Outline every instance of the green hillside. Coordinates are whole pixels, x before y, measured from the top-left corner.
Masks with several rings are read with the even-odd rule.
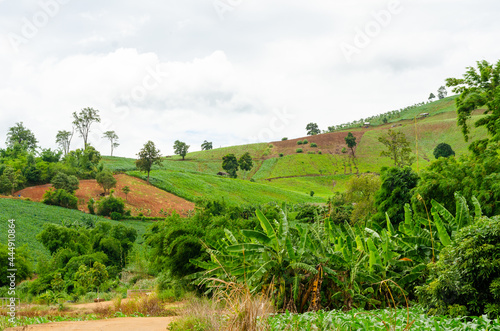
[[[0,198],[0,231],[1,235],[0,242],[5,243],[7,242],[8,225],[7,221],[11,219],[15,220],[16,228],[16,247],[27,246],[34,261],[37,261],[41,256],[50,257],[49,251],[36,239],[36,235],[42,231],[44,224],[48,223],[61,224],[63,221],[67,223],[81,222],[89,219],[95,222],[109,222],[113,224],[123,224],[138,230],[138,236],[135,245],[138,249],[143,242],[142,236],[150,224],[149,222],[129,221],[113,221],[105,218],[83,213],[81,211],[46,205],[41,203],[14,199]]]
[[[468,153],[467,145],[456,123],[455,96],[453,96],[417,107],[411,107],[399,113],[397,122],[376,123],[368,128],[361,127],[313,136],[302,137],[284,141],[243,145],[189,153],[184,160],[177,156],[167,156],[160,167],[155,167],[151,175],[151,184],[191,201],[195,201],[201,197],[223,197],[229,204],[252,203],[262,203],[279,200],[285,200],[291,202],[323,202],[336,191],[343,191],[351,175],[357,173],[378,173],[382,167],[391,166],[393,161],[388,158],[379,156],[385,147],[377,139],[391,129],[403,132],[406,136],[418,161],[413,164],[414,171],[425,169],[434,158],[433,151],[438,144],[444,142],[451,145],[457,156]],[[254,168],[248,172],[239,171],[237,180],[215,176],[216,172],[223,171],[221,165],[223,156],[231,152],[238,157],[248,151],[254,159]],[[115,171],[123,171],[140,178],[145,178],[145,174],[136,171],[134,160],[115,157],[104,157],[105,167]],[[353,132],[357,137],[356,156],[353,161],[348,154],[341,153],[342,148],[346,147],[344,139],[348,132]],[[484,138],[486,134],[484,128],[472,128],[471,141]],[[482,111],[478,111],[472,117],[471,122],[483,116]],[[297,145],[297,141],[306,139],[310,142],[305,145]],[[295,153],[298,147],[303,149],[304,153]],[[420,117],[421,113],[429,113],[428,117]],[[313,199],[308,195],[311,191],[315,192]],[[311,147],[312,142],[318,143],[316,148]]]

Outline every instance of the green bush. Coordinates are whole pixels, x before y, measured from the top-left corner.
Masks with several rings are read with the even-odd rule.
[[[87,205],[89,210],[89,213],[93,215],[94,213],[95,215],[95,200],[92,198],[90,198]]]
[[[315,193],[315,192],[311,190],[310,192],[310,196],[313,197]]]
[[[296,153],[303,153],[303,149],[301,148],[297,148],[296,151]]]
[[[285,154],[281,153],[280,152],[279,157],[283,157],[284,155]]]
[[[288,137],[284,137],[280,140],[284,141],[288,140]]]
[[[300,139],[298,142],[297,140],[297,145],[302,145],[303,143]]]
[[[317,154],[320,154],[321,156],[322,152],[321,150],[317,152],[319,153]]]
[[[109,216],[114,212],[122,214],[124,214],[124,210],[125,206],[123,200],[119,198],[117,198],[113,196],[109,196],[101,199],[98,201],[97,214],[100,215],[105,216]]]
[[[313,151],[309,151],[308,154],[315,154],[315,152]]]
[[[313,143],[310,144],[310,147],[317,147],[317,144],[313,142]]]
[[[78,201],[77,197],[63,189],[59,189],[55,190],[51,189],[44,192],[42,203],[49,205],[59,206],[70,209],[77,209],[78,205]]]
[[[113,220],[117,220],[117,221],[122,219],[123,215],[121,213],[115,212],[111,212],[110,217]]]
[[[498,216],[493,219],[482,218],[474,224],[459,231],[453,242],[442,250],[437,263],[428,265],[430,273],[427,285],[416,288],[422,303],[433,313],[453,316],[462,315],[472,315],[479,316],[487,313],[492,319],[500,316],[500,220]]]
[[[303,145],[308,144],[308,140],[306,138],[305,141],[304,139],[302,143],[305,144]]]

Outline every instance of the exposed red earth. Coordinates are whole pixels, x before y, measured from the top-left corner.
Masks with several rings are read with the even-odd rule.
[[[186,216],[192,210],[194,210],[195,204],[172,194],[159,189],[149,184],[143,180],[123,174],[113,176],[117,179],[117,183],[114,195],[123,199],[126,204],[126,208],[131,210],[132,215],[136,216],[141,213],[145,216],[158,217],[165,216],[165,212],[169,214],[174,210],[181,215]],[[75,193],[79,201],[78,209],[83,211],[88,212],[87,204],[90,198],[99,199],[101,193],[103,193],[103,189],[99,186],[95,180],[80,180],[80,187]],[[28,198],[34,201],[41,201],[44,193],[53,186],[49,184],[37,186],[26,188],[15,193],[15,196],[21,195],[21,197]],[[127,198],[121,189],[126,186],[130,187],[130,192]]]

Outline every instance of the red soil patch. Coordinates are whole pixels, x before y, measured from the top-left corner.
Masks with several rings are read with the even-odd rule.
[[[165,212],[169,214],[174,210],[182,216],[186,216],[190,211],[194,209],[195,204],[172,194],[157,188],[140,179],[123,174],[113,176],[117,179],[117,183],[114,195],[125,200],[126,208],[131,210],[132,215],[136,216],[141,212],[144,216],[159,217],[165,216]],[[83,211],[88,212],[87,204],[90,199],[98,200],[103,190],[95,180],[80,180],[80,187],[75,193],[79,201],[78,209]],[[44,185],[29,187],[15,193],[16,196],[20,195],[25,198],[29,198],[34,201],[41,201],[45,191],[53,186],[49,184]],[[121,189],[126,186],[130,187],[130,192],[127,198]]]
[[[317,152],[321,150],[323,154],[342,154],[342,148],[346,147],[345,138],[347,136],[347,132],[334,132],[328,133],[281,141],[270,142],[273,146],[271,152],[273,153],[267,157],[277,157],[281,153],[287,155],[296,154],[296,148],[302,148],[304,153],[311,151]],[[356,129],[356,131],[351,131],[356,138],[357,145],[359,144],[364,134],[369,129]],[[308,143],[304,145],[297,145],[297,142],[305,140],[307,138]],[[311,143],[316,143],[318,147],[310,147]]]

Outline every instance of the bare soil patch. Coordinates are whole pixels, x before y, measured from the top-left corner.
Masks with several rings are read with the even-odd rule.
[[[143,180],[124,174],[119,174],[114,176],[117,180],[117,183],[114,195],[125,200],[126,208],[131,210],[132,215],[136,216],[141,213],[145,216],[157,217],[161,217],[174,211],[183,216],[187,216],[190,211],[194,209],[195,204],[172,194],[157,188]],[[80,187],[75,193],[79,201],[79,209],[83,211],[88,212],[87,202],[91,199],[98,200],[103,191],[95,180],[80,180]],[[53,186],[50,184],[29,187],[15,193],[16,196],[20,195],[25,198],[29,198],[34,201],[41,201],[44,193]],[[126,186],[130,187],[130,192],[127,198],[121,189]]]

